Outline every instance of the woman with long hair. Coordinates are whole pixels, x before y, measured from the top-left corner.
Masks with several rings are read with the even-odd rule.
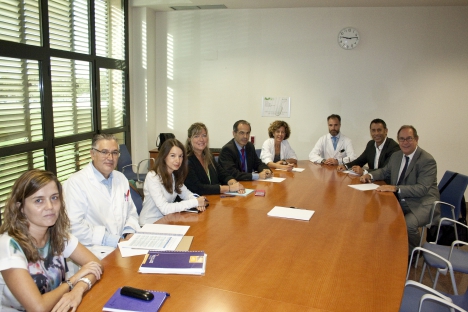
[[[186,146],[188,157],[188,174],[184,184],[193,192],[203,195],[217,194],[229,192],[234,192],[245,193],[244,187],[223,169],[214,159],[209,148],[209,141],[208,128],[202,123],[198,122],[191,125],[188,130],[188,137],[186,142]]]
[[[70,224],[66,211],[61,184],[51,172],[34,169],[24,173],[15,181],[10,195],[6,202],[4,213],[4,221],[0,229],[0,263],[1,311],[21,310],[34,311],[75,311],[80,303],[84,294],[100,277],[102,273],[102,267],[100,261],[72,235],[68,233]],[[66,269],[65,258],[69,258],[83,267],[75,274],[66,280]]]
[[[207,204],[206,198],[202,196],[197,198],[185,187],[184,182],[188,172],[187,163],[187,159],[185,149],[181,142],[176,139],[168,139],[160,147],[158,156],[151,170],[146,177],[143,190],[145,196],[142,210],[140,214],[140,224],[153,223],[167,214],[184,211],[191,208],[196,207],[200,211],[204,211]],[[174,202],[178,196],[182,200],[178,202]]]

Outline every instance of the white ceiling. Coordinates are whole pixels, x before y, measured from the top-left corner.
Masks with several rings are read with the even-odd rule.
[[[130,0],[130,5],[136,7],[147,7],[157,11],[172,11],[171,7],[176,6],[218,5],[223,4],[229,9],[245,9],[268,8],[291,8],[314,7],[392,7],[415,6],[468,6],[468,0],[192,0]]]

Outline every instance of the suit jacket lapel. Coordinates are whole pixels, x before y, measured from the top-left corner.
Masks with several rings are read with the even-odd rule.
[[[379,168],[383,167],[383,163],[384,157],[382,157],[383,154],[384,156],[387,148],[388,148],[389,142],[390,142],[388,138],[387,139],[380,153],[379,159],[378,162],[378,166]],[[374,147],[374,153],[375,151],[375,145]],[[374,169],[376,169],[375,167]],[[374,155],[375,157],[375,154]]]
[[[415,164],[420,156],[421,154],[421,149],[418,147],[409,165],[405,174],[404,181],[405,181],[408,176],[412,171],[414,168]]]

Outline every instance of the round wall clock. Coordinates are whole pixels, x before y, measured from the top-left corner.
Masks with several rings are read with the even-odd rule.
[[[355,48],[359,42],[360,38],[359,34],[356,29],[355,29],[351,27],[346,27],[348,28],[343,28],[339,33],[338,38],[338,42],[340,46],[344,49],[349,50]]]

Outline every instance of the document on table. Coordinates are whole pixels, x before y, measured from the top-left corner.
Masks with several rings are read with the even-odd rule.
[[[306,169],[304,168],[294,168],[293,167],[292,172],[302,172]],[[277,169],[275,170],[284,171],[288,171],[285,169]]]
[[[285,180],[285,178],[273,177],[272,178],[264,179],[259,179],[256,181],[261,181],[270,182],[279,183]]]
[[[315,211],[295,208],[289,208],[285,207],[275,206],[267,215],[269,216],[286,218],[302,220],[308,221],[311,218]]]
[[[361,184],[347,185],[358,190],[363,191],[374,190],[378,188],[379,186],[379,185],[372,183],[364,183],[366,184]]]
[[[241,194],[237,192],[229,192],[223,193],[226,195],[245,196],[244,197],[248,195],[254,191],[254,189],[245,189],[245,193]]]
[[[118,244],[119,248],[122,257],[127,257],[147,254],[148,250],[146,249],[140,249],[126,248],[128,243],[128,241],[123,241],[119,243]],[[181,241],[175,250],[178,251],[188,251],[190,248],[191,244],[193,240],[193,236],[183,236],[182,240]]]
[[[357,176],[360,175],[352,170],[345,170],[347,171],[342,171],[342,173],[344,173]]]
[[[188,230],[190,226],[169,225],[161,224],[145,224],[142,228],[135,233],[124,247],[125,248],[161,250],[174,250],[178,245]]]

